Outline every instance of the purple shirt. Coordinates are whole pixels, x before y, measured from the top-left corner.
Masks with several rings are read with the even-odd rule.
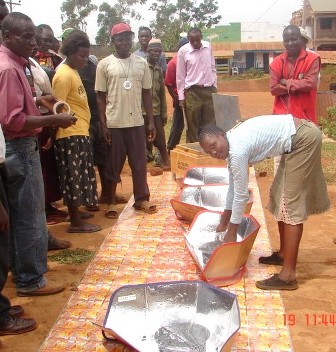
[[[189,42],[179,49],[177,56],[176,79],[179,100],[184,100],[185,97],[184,91],[194,85],[202,86],[206,87],[217,86],[217,79],[214,56],[210,45],[207,41],[202,41],[202,45],[200,49],[194,49]]]
[[[26,121],[27,116],[39,116],[40,114],[33,98],[32,92],[24,70],[28,61],[22,57],[19,57],[6,47],[2,46],[0,48],[0,95],[1,99],[0,110],[0,121],[6,139],[8,140],[21,137],[32,137],[37,135],[41,130],[41,128],[33,129],[29,131],[22,131]]]

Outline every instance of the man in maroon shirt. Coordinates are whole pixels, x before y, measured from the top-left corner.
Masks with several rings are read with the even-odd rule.
[[[177,88],[176,83],[176,72],[177,54],[168,62],[167,69],[165,79],[165,84],[173,100],[173,105],[174,109],[173,116],[173,122],[171,127],[170,132],[169,138],[167,144],[168,153],[176,147],[176,145],[180,143],[181,136],[184,128],[184,124],[182,108],[179,105]],[[178,46],[178,50],[183,46],[189,42],[188,38],[183,37],[179,41]]]
[[[35,296],[55,294],[63,290],[64,286],[51,283],[46,281],[44,274],[47,270],[47,254],[48,236],[44,205],[44,194],[37,136],[42,127],[49,126],[66,128],[76,123],[76,118],[67,114],[41,116],[36,105],[42,105],[50,109],[56,101],[53,96],[42,96],[34,101],[34,88],[28,60],[37,44],[35,40],[35,26],[29,17],[21,13],[14,12],[6,16],[2,23],[3,44],[0,48],[0,94],[2,102],[0,106],[0,122],[2,126],[6,142],[6,159],[4,163],[5,183],[10,217],[11,267],[17,290],[18,296]]]

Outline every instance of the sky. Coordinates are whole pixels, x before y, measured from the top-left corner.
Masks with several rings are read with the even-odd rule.
[[[222,21],[218,24],[227,24],[231,22],[267,22],[288,25],[293,11],[299,10],[302,6],[302,0],[242,0],[238,1],[218,0],[219,8],[218,14],[222,15]],[[61,12],[60,8],[64,0],[13,0],[16,4],[20,1],[21,5],[13,5],[13,11],[23,12],[30,17],[36,25],[44,23],[50,25],[53,29],[56,36],[60,36],[62,32],[61,25]],[[148,0],[146,5],[141,6],[141,14],[147,18],[140,21],[131,20],[130,23],[134,32],[136,32],[140,26],[149,26],[149,22],[154,18],[154,13],[148,10],[153,0]],[[97,31],[97,11],[87,18],[88,25],[86,29],[92,43],[94,43],[94,39]],[[114,4],[114,1],[108,0],[92,0],[92,2],[98,6],[105,1]]]

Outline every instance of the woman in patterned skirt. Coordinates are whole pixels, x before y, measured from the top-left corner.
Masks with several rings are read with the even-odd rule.
[[[62,53],[67,57],[65,62],[59,66],[53,79],[52,86],[54,95],[61,101],[67,102],[70,107],[72,113],[77,117],[77,123],[68,129],[59,128],[56,132],[55,148],[59,171],[60,185],[63,195],[64,203],[68,208],[71,223],[68,232],[81,233],[89,233],[101,230],[100,226],[91,224],[84,221],[80,216],[79,207],[97,204],[97,191],[92,150],[89,135],[90,111],[86,94],[84,87],[77,70],[85,66],[88,59],[90,48],[90,44],[87,35],[83,32],[75,29],[64,41],[62,45]]]

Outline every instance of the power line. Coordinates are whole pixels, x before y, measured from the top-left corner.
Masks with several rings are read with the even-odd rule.
[[[246,30],[250,28],[251,26],[252,28],[252,25],[256,23],[270,10],[274,7],[279,0],[275,0],[273,4],[262,13],[263,14],[259,16],[255,21],[250,24],[250,25]]]
[[[21,0],[17,0],[17,2],[14,2],[11,0],[7,1],[4,2],[7,3],[9,6],[9,10],[11,13],[13,9],[13,5],[19,5],[20,7],[21,3]]]

